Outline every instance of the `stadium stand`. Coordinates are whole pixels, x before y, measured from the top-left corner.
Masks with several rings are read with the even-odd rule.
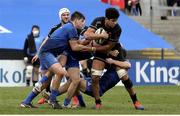
[[[180,60],[180,57],[174,50],[170,49],[156,49],[150,48],[152,49],[137,50],[132,50],[128,51],[127,56],[128,59],[144,59],[159,60],[164,60],[164,59],[168,60],[172,59],[170,60]]]
[[[141,3],[143,11],[143,16],[130,16],[131,18],[137,22],[142,25],[150,31],[160,36],[165,40],[173,45],[175,48],[174,50],[170,49],[164,49],[162,54],[162,49],[148,49],[137,51],[129,51],[128,54],[130,58],[135,58],[139,59],[139,58],[138,55],[142,55],[141,56],[141,58],[150,59],[162,59],[162,55],[164,55],[163,58],[164,59],[180,59],[180,17],[178,16],[170,16],[168,13],[168,11],[172,10],[174,7],[168,7],[166,1],[167,0],[152,0],[152,17],[150,17],[150,0],[142,0]],[[175,9],[179,10],[180,8],[176,6]],[[137,55],[135,55],[135,52],[136,54],[139,54]]]
[[[161,18],[159,17],[153,17],[152,26],[151,25],[150,21],[150,17],[135,17],[131,16],[131,18],[132,18],[138,22],[146,28],[159,35],[169,42],[170,43],[175,46],[176,50],[180,52],[180,25],[179,27],[180,23],[180,17],[174,17],[168,16],[167,18],[169,19],[165,20],[161,20]]]

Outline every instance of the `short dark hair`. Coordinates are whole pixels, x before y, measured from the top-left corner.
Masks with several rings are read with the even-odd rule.
[[[107,8],[105,12],[105,17],[109,19],[118,19],[119,15],[120,15],[118,10],[116,8],[110,7],[112,8]]]
[[[76,19],[81,19],[85,20],[85,16],[81,13],[77,11],[73,12],[75,13],[72,13],[71,17],[71,21],[74,21]]]

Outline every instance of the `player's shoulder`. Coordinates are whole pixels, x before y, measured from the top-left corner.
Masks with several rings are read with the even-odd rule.
[[[50,29],[56,29],[62,26],[62,23],[60,23],[55,25]]]
[[[63,28],[75,28],[72,23],[73,22],[69,22],[65,24],[64,23]]]
[[[97,17],[94,19],[94,23],[103,24],[105,21],[105,17]]]
[[[69,33],[70,32],[77,33],[78,35],[77,28],[72,24],[74,23],[71,22],[67,23],[62,26],[63,30],[64,30]]]
[[[119,24],[116,24],[115,28],[114,26],[114,30],[122,31],[120,30],[122,30],[120,25]]]
[[[97,29],[104,26],[105,21],[105,17],[96,17],[93,21],[91,25],[89,26],[95,29]]]
[[[111,29],[111,32],[116,33],[121,33],[122,31],[121,26],[118,24],[116,24],[114,28]]]

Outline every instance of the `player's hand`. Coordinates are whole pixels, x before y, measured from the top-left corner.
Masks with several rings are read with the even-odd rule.
[[[119,53],[119,51],[118,50],[115,50],[111,51],[108,53],[112,56],[116,57]]]
[[[112,64],[114,63],[114,60],[112,58],[108,58],[106,59],[107,63]]]
[[[32,58],[31,62],[34,63],[36,60],[37,62],[38,56],[39,55],[36,55]]]

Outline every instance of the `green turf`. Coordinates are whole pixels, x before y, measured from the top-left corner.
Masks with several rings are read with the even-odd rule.
[[[180,87],[176,86],[143,86],[137,87],[136,85],[135,89],[137,93],[139,99],[142,103],[144,105],[145,109],[144,111],[139,111],[135,110],[130,99],[130,98],[124,88],[125,87],[116,87],[106,93],[102,98],[103,104],[103,108],[100,110],[95,110],[91,108],[94,104],[94,99],[88,96],[84,95],[83,95],[87,105],[87,108],[71,109],[54,110],[46,104],[44,105],[39,106],[39,108],[35,109],[28,109],[20,108],[19,106],[21,102],[32,88],[28,87],[24,87],[4,88],[0,88],[0,114],[180,114]],[[65,96],[64,95],[59,97],[59,101],[62,103]],[[39,96],[32,102],[36,105],[37,101],[40,97]]]

